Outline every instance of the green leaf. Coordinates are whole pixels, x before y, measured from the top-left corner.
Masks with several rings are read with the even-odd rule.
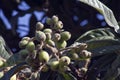
[[[79,37],[76,41],[77,42],[86,42],[90,40],[92,41],[97,40],[104,40],[109,39],[114,40],[112,39],[118,38],[113,30],[109,28],[100,28],[96,29],[90,30],[85,33]]]
[[[27,66],[25,62],[21,63],[17,65],[12,68],[7,72],[6,72],[2,78],[0,80],[10,80],[10,79],[14,74],[27,67]]]
[[[104,16],[105,20],[109,26],[113,27],[117,33],[120,33],[120,28],[117,22],[111,9],[110,9],[98,0],[77,0],[84,3],[94,8],[98,11]]]
[[[113,62],[111,65],[111,68],[107,70],[106,74],[105,75],[102,80],[117,80],[114,78],[117,78],[120,74],[120,66],[119,68],[120,64],[120,55],[118,56],[117,57]]]
[[[58,74],[56,80],[65,80],[64,76],[59,73]]]
[[[0,55],[3,59],[7,59],[11,56],[9,52],[8,54],[9,51],[9,48],[7,47],[5,42],[3,38],[2,37],[1,35],[0,37]]]
[[[18,64],[25,61],[26,57],[21,57],[21,55],[18,51],[18,53],[16,53],[9,57],[9,59],[7,59],[4,67],[7,67],[12,66],[16,64]]]
[[[83,43],[81,42],[83,42],[87,44],[88,46],[87,50],[91,51],[93,54],[92,56],[95,57],[95,56],[99,56],[104,54],[111,53],[115,52],[115,51],[120,49],[120,39],[118,38],[113,30],[109,28],[99,28],[97,29],[91,30],[85,33],[79,37],[76,41],[77,42]]]
[[[94,63],[94,64],[91,65],[89,69],[89,72],[87,73],[88,77],[88,79],[90,79],[94,77],[95,78],[97,78],[97,75],[101,75],[99,76],[103,78],[105,76],[102,76],[106,74],[104,73],[111,68],[111,66],[112,62],[116,59],[118,55],[114,53],[110,53],[110,54],[103,55],[102,57],[95,57],[97,58]],[[97,79],[93,79],[91,80],[95,80]],[[100,78],[100,80],[101,80],[101,79]],[[109,79],[108,78],[108,80],[109,80]]]
[[[64,75],[65,80],[78,80],[70,73],[62,73],[63,77]]]
[[[114,53],[114,52],[119,50],[120,49],[120,45],[112,45],[110,46],[106,46],[97,48],[90,50],[93,54],[92,57],[100,56],[105,54]]]

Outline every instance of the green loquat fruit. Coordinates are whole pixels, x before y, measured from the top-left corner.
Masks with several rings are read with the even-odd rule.
[[[15,73],[10,79],[11,80],[17,80],[17,77]]]
[[[59,18],[58,17],[54,15],[53,17],[52,15],[52,21],[54,24],[58,22]]]
[[[45,33],[46,36],[46,40],[50,40],[52,37],[53,36],[49,33]]]
[[[47,28],[43,30],[44,33],[48,33],[52,34],[52,29],[48,28]]]
[[[35,45],[33,41],[32,41],[28,42],[28,43],[26,47],[27,50],[31,52],[35,50]]]
[[[21,40],[19,43],[19,47],[21,48],[25,48],[28,43],[28,41],[26,40]]]
[[[67,46],[67,42],[63,40],[64,41],[60,41],[56,42],[56,47],[59,49],[65,48]]]
[[[2,60],[0,60],[0,68],[4,66],[4,61]]]
[[[52,40],[50,39],[46,41],[47,44],[53,47],[55,46],[55,42]]]
[[[53,24],[51,18],[47,18],[46,21],[46,22],[48,25],[52,25]]]
[[[58,21],[54,26],[55,29],[62,29],[63,28],[63,24],[62,21]]]
[[[61,39],[66,41],[70,39],[71,37],[71,33],[67,31],[63,31],[65,32],[61,32]]]
[[[52,61],[50,64],[50,66],[51,70],[56,71],[59,67],[59,61]]]
[[[41,30],[45,27],[44,26],[41,22],[37,22],[36,25],[36,30]]]
[[[59,61],[60,65],[69,65],[71,61],[69,57],[67,56],[62,56]]]
[[[29,41],[30,39],[30,37],[23,37],[22,40],[25,40]]]
[[[53,36],[53,40],[55,41],[59,41],[61,39],[61,35],[59,33],[55,33]]]
[[[36,31],[35,36],[36,40],[39,41],[45,41],[46,40],[46,36],[44,32],[40,31]]]
[[[39,60],[42,62],[48,62],[50,57],[49,56],[48,52],[47,52],[43,50],[42,49],[39,53]]]

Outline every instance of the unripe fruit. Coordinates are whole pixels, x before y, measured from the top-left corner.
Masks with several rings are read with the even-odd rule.
[[[79,54],[81,59],[86,59],[91,57],[91,52],[90,52],[86,50],[82,50],[80,54]]]
[[[80,43],[80,47],[79,45],[76,49],[75,47],[75,52],[79,53],[80,52],[83,50],[85,50],[87,48],[87,44],[85,43]]]
[[[47,52],[43,50],[39,52],[39,60],[42,62],[48,62],[50,57],[49,56],[48,52]]]
[[[71,36],[70,32],[66,31],[62,32],[61,33],[61,39],[66,41],[70,39],[71,37]]]
[[[67,66],[65,66],[59,65],[59,72],[62,73],[68,71],[70,71],[70,68]]]
[[[28,41],[27,40],[23,40],[19,42],[19,47],[21,48],[25,48],[28,43]]]
[[[15,73],[10,79],[11,80],[17,80],[17,77]]]
[[[88,52],[88,57],[91,57],[92,55],[92,53],[90,52]]]
[[[51,70],[56,71],[54,70],[58,70],[59,66],[59,61],[52,61],[50,64],[50,66]]]
[[[42,31],[45,33],[50,33],[51,34],[52,33],[52,29],[48,28],[47,28]]]
[[[69,56],[71,59],[72,60],[77,60],[79,57],[77,53],[70,53]]]
[[[62,21],[58,21],[55,25],[54,28],[57,29],[62,29],[63,28],[63,24]]]
[[[0,68],[3,67],[4,63],[1,59],[0,62]]]
[[[71,61],[69,57],[68,56],[64,56],[60,58],[59,63],[62,65],[69,65]]]
[[[65,41],[60,41],[56,42],[56,47],[59,49],[65,48],[67,46],[67,42]]]
[[[36,40],[39,41],[45,41],[46,40],[46,36],[44,32],[40,31],[36,31],[35,36]]]
[[[0,73],[0,77],[1,79],[4,75],[4,72],[2,70]]]
[[[53,36],[54,41],[59,41],[61,39],[61,35],[59,33],[55,33]]]
[[[41,22],[37,22],[36,26],[36,30],[41,30],[45,27],[44,26]]]
[[[83,67],[83,68],[80,69],[80,71],[83,75],[84,74],[87,72],[87,69]]]
[[[59,18],[58,17],[54,15],[52,18],[52,20],[54,24],[58,22]]]
[[[22,40],[25,40],[29,41],[30,39],[30,37],[23,37]]]
[[[46,43],[51,46],[54,47],[55,46],[55,42],[50,39],[51,40],[47,40]]]
[[[26,49],[31,52],[35,50],[35,45],[33,41],[31,41],[27,44]]]
[[[46,21],[46,22],[48,25],[52,25],[53,24],[51,18],[47,18]]]
[[[50,40],[52,37],[50,33],[45,33],[46,37],[46,40]]]

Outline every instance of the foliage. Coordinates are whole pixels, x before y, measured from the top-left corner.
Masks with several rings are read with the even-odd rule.
[[[120,58],[119,54],[120,44],[120,40],[118,36],[119,31],[119,27],[117,23],[111,10],[101,3],[100,1],[96,0],[88,0],[88,2],[85,0],[78,0],[85,3],[95,8],[103,14],[107,23],[112,27],[114,27],[115,30],[114,30],[110,28],[101,28],[90,30],[85,33],[78,38],[72,45],[68,46],[67,43],[71,37],[71,33],[70,32],[63,29],[63,24],[57,16],[52,16],[52,18],[47,18],[46,20],[47,26],[49,26],[46,30],[45,25],[40,22],[39,21],[36,25],[35,33],[33,37],[23,37],[19,43],[19,46],[21,50],[17,53],[15,54],[10,54],[10,50],[6,50],[6,45],[2,37],[1,36],[0,47],[0,56],[1,54],[0,62],[1,72],[0,74],[2,75],[0,80],[13,80],[20,79],[24,80],[28,79],[33,80],[50,80],[48,79],[55,80],[119,80],[119,76],[120,74],[119,70],[120,62],[119,64]],[[112,14],[110,15],[105,15],[107,14]]]

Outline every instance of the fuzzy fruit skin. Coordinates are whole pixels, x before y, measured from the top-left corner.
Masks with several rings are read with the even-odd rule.
[[[55,33],[53,36],[54,41],[59,41],[61,39],[61,35],[59,33]]]
[[[81,59],[87,59],[91,57],[91,52],[90,52],[86,50],[82,50],[80,54],[79,55]]]
[[[0,73],[0,77],[1,79],[4,75],[4,72],[2,70]]]
[[[58,21],[55,25],[54,28],[57,29],[62,29],[63,28],[63,24],[62,21]]]
[[[46,36],[46,40],[50,40],[52,37],[53,36],[49,33],[45,33]]]
[[[77,60],[79,58],[78,54],[74,52],[75,53],[69,53],[69,56],[71,60]]]
[[[43,30],[44,33],[48,33],[52,34],[52,29],[48,28],[47,28]]]
[[[30,39],[30,37],[23,37],[22,40],[25,40],[29,41]]]
[[[31,41],[27,44],[26,49],[31,52],[35,50],[35,45],[33,41]]]
[[[60,65],[65,65],[63,66],[69,65],[71,61],[69,57],[68,56],[64,56],[62,57],[61,57],[59,61],[60,63]]]
[[[59,18],[58,17],[54,15],[53,17],[52,15],[52,20],[54,24],[58,22]]]
[[[0,62],[0,68],[4,66],[4,63],[1,59]]]
[[[41,30],[45,27],[44,26],[41,22],[37,22],[36,26],[36,30]]]
[[[19,43],[19,47],[21,48],[25,48],[28,43],[28,41],[26,40],[21,40]]]
[[[51,40],[47,40],[46,43],[51,46],[54,47],[55,46],[55,42],[50,39]]]
[[[40,42],[41,41],[45,41],[46,40],[46,36],[44,32],[40,31],[36,31],[35,36],[36,40]]]
[[[80,70],[82,74],[85,74],[87,72],[87,68],[82,67]]]
[[[51,18],[47,18],[46,21],[46,22],[48,25],[52,25],[53,24]]]
[[[59,67],[59,61],[52,61],[50,64],[50,66],[51,70],[56,71]]]
[[[71,37],[71,36],[70,32],[66,31],[62,32],[61,33],[61,39],[66,41],[70,39]]]
[[[15,73],[10,79],[11,80],[17,80],[17,77]]]
[[[60,41],[56,42],[56,47],[59,49],[65,48],[67,46],[67,42],[63,40],[64,41]]]
[[[48,52],[47,52],[43,50],[39,52],[39,60],[42,62],[48,62],[50,58]]]

